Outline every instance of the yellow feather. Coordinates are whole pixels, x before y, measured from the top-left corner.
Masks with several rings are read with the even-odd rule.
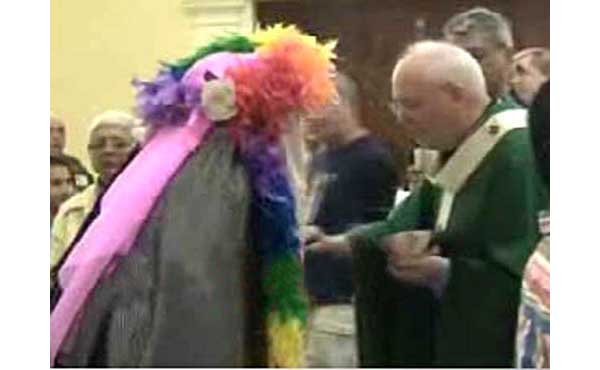
[[[268,330],[269,352],[268,363],[269,367],[276,367],[295,368],[304,367],[305,346],[304,337],[304,328],[300,320],[294,319],[282,322],[276,313],[271,313],[268,319]]]
[[[284,26],[283,24],[279,23],[272,26],[262,29],[257,30],[254,34],[250,36],[250,39],[259,45],[257,49],[259,53],[267,51],[279,42],[292,40],[295,42],[303,44],[308,47],[317,49],[322,58],[329,60],[335,59],[336,56],[334,52],[337,41],[333,40],[327,42],[323,44],[318,42],[317,37],[303,33],[293,25]]]

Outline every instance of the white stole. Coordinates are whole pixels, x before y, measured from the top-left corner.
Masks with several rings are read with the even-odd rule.
[[[510,109],[496,114],[491,117],[473,134],[461,145],[440,170],[434,178],[430,178],[431,182],[443,189],[441,200],[439,205],[435,227],[436,232],[446,230],[455,198],[468,179],[479,167],[486,156],[505,135],[514,129],[526,127],[527,111],[523,109]]]

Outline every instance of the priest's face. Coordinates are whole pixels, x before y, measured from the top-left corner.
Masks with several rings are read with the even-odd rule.
[[[420,71],[412,66],[405,66],[396,70],[392,78],[392,101],[390,107],[395,115],[398,123],[408,136],[422,147],[438,150],[448,150],[453,149],[457,141],[457,134],[453,128],[459,117],[460,109],[450,94]]]

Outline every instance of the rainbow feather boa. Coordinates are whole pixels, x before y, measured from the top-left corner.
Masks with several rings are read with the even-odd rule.
[[[303,292],[302,267],[299,255],[300,247],[293,192],[285,172],[285,163],[278,147],[263,140],[243,151],[244,162],[249,174],[253,190],[253,201],[251,211],[251,228],[256,239],[253,243],[264,265],[263,289],[265,300],[265,314],[267,322],[268,362],[271,367],[302,367],[304,357],[304,335],[306,322],[307,300]]]
[[[223,52],[252,53],[256,56],[255,60],[233,66],[225,70],[225,77],[231,79],[235,87],[235,102],[239,112],[226,124],[239,147],[253,188],[252,226],[257,252],[263,262],[263,290],[266,302],[264,315],[267,323],[268,365],[276,367],[301,367],[304,363],[304,339],[307,310],[307,300],[303,288],[303,271],[300,259],[300,243],[295,208],[295,201],[279,139],[286,129],[289,113],[318,110],[334,98],[335,90],[331,78],[334,42],[320,44],[315,37],[301,33],[296,27],[278,25],[257,32],[248,38],[235,34],[217,39],[212,43],[199,49],[190,56],[166,66],[157,79],[164,79],[164,74],[176,81],[187,74],[200,61],[212,54]],[[179,91],[177,101],[166,109],[147,109],[147,90],[141,88],[138,97],[140,113],[148,122],[160,125],[170,122],[165,116],[177,117],[177,109],[193,109],[194,102],[189,98],[189,91],[196,87],[180,85],[170,91]],[[159,120],[154,120],[155,112],[163,113]]]
[[[215,122],[227,126],[239,149],[249,176],[253,194],[251,223],[257,253],[262,259],[268,351],[268,367],[301,367],[304,363],[304,335],[306,323],[307,301],[303,288],[303,271],[299,255],[300,249],[294,199],[280,137],[287,129],[289,114],[316,111],[331,101],[336,94],[332,78],[335,42],[320,44],[315,37],[303,33],[293,26],[276,25],[259,31],[248,37],[236,34],[219,38],[188,56],[173,63],[164,63],[154,81],[133,80],[137,91],[137,112],[154,132],[147,145],[117,179],[104,197],[102,210],[116,208],[124,218],[129,209],[121,209],[127,197],[139,196],[138,213],[133,221],[123,220],[111,243],[98,244],[100,231],[112,226],[109,215],[98,215],[59,273],[61,284],[66,289],[51,317],[51,363],[59,351],[68,331],[74,324],[86,297],[102,274],[109,273],[115,257],[127,253],[137,232],[179,164],[202,145],[204,135]],[[214,110],[226,119],[210,121],[203,98],[210,80],[226,81],[216,95],[215,102],[224,106]],[[132,191],[131,183],[144,187],[138,174],[157,177],[153,187],[142,192]],[[157,153],[164,153],[165,158],[156,158]],[[167,156],[171,167],[164,167]]]
[[[257,32],[248,38],[238,35],[222,38],[168,67],[175,78],[183,75],[198,61],[214,52],[231,51],[241,53],[254,52],[259,62],[243,63],[227,70],[224,74],[234,82],[238,114],[229,123],[230,132],[239,145],[253,187],[252,228],[257,239],[254,244],[264,265],[263,290],[266,301],[264,313],[267,325],[268,365],[279,367],[301,367],[304,363],[304,339],[307,310],[307,301],[303,288],[303,271],[300,259],[300,243],[295,208],[295,201],[279,141],[280,136],[286,129],[288,114],[298,111],[312,111],[321,108],[333,98],[335,91],[331,78],[334,42],[320,44],[314,36],[303,34],[293,26],[277,25]]]

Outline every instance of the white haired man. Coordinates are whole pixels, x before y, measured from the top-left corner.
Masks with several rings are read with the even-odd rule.
[[[357,228],[343,235],[321,236],[309,248],[353,254],[356,279],[357,325],[361,366],[373,367],[488,367],[510,367],[513,363],[513,347],[521,278],[524,265],[537,240],[536,211],[545,207],[539,193],[540,185],[533,182],[533,158],[526,128],[526,112],[522,109],[499,110],[487,94],[484,76],[476,60],[463,49],[444,42],[424,41],[410,47],[395,67],[392,78],[392,96],[398,121],[421,147],[440,150],[443,166],[434,178],[428,178],[383,221]]]
[[[107,111],[95,117],[90,127],[88,150],[93,169],[98,174],[96,182],[81,192],[68,199],[60,208],[53,224],[52,231],[51,256],[51,271],[57,266],[79,230],[83,222],[92,209],[97,198],[104,191],[126,163],[136,143],[133,132],[136,127],[136,119],[127,113],[116,111]]]

